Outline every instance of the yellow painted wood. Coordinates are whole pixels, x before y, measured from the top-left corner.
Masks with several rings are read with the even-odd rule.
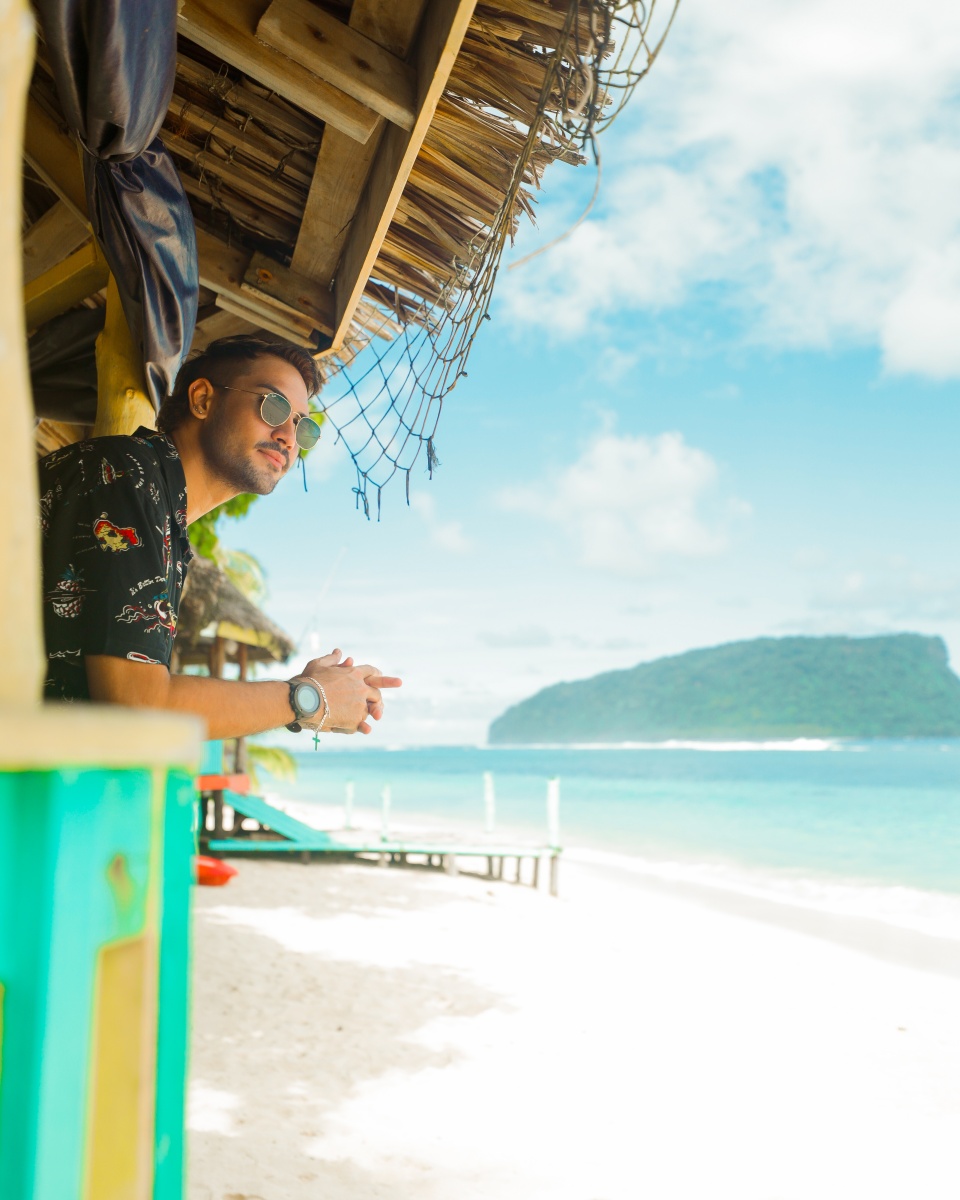
[[[82,170],[76,144],[43,109],[35,100],[29,99],[27,109],[26,134],[23,145],[23,155],[36,172],[70,209],[79,221],[87,222],[86,196]]]
[[[476,6],[476,0],[431,0],[426,9],[411,58],[418,80],[417,117],[413,129],[408,131],[391,124],[385,131],[362,199],[359,205],[345,246],[335,282],[337,326],[329,353],[336,352],[343,343],[358,305],[451,72]]]
[[[309,0],[273,0],[257,25],[257,37],[388,120],[406,129],[412,129],[415,120],[416,76],[412,67],[344,22],[324,12]]]
[[[256,40],[256,26],[267,7],[267,0],[185,0],[179,7],[178,30],[184,37],[211,52],[326,123],[340,129],[358,141],[365,142],[375,128],[378,118],[376,113],[283,54]]]
[[[23,139],[26,94],[33,64],[35,24],[26,0],[0,0],[0,373],[4,390],[4,420],[0,451],[0,616],[0,705],[22,710],[39,702],[45,665],[41,618],[41,584],[39,531],[36,517],[38,502],[33,432],[34,419],[28,372],[22,290],[20,225]]]
[[[24,285],[29,284],[71,254],[91,238],[90,230],[63,201],[57,201],[50,210],[41,216],[29,229],[23,238],[23,267]]]
[[[36,329],[44,323],[74,307],[106,285],[109,273],[106,263],[95,243],[91,242],[82,247],[29,283],[23,291],[26,325],[29,330]]]
[[[0,707],[0,771],[48,770],[52,761],[61,769],[76,767],[142,767],[146,765],[191,767],[199,762],[201,743],[206,734],[204,723],[193,716],[88,704],[69,706],[59,704],[24,710],[19,696],[16,706]],[[5,632],[0,624],[0,640]],[[0,672],[0,686],[5,682]]]
[[[149,1200],[152,1191],[157,1001],[157,940],[155,932],[146,932],[140,936],[106,946],[100,951],[97,969],[91,1074],[91,1088],[86,1189],[84,1200]]]
[[[98,380],[98,404],[94,436],[131,434],[141,425],[155,429],[156,413],[146,393],[141,350],[135,344],[126,321],[115,279],[111,275],[107,287],[107,299],[105,325],[97,340],[96,353]]]

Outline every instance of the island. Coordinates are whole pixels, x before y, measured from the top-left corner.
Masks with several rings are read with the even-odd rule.
[[[840,636],[764,638],[698,649],[585,679],[555,684],[508,709],[490,725],[490,744],[543,744],[755,740],[814,738],[908,738],[960,736],[960,680],[950,668],[945,643],[940,637],[906,633],[871,637]]]

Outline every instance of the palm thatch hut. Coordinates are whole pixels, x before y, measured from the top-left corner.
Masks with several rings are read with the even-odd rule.
[[[294,640],[242,593],[220,566],[199,555],[194,555],[184,585],[174,646],[174,671],[197,665],[207,666],[212,677],[223,677],[225,666],[231,662],[238,666],[238,678],[245,679],[252,663],[287,662],[297,648]]]

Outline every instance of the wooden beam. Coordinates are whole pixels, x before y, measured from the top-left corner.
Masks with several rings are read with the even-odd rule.
[[[384,126],[383,119],[363,147],[358,145],[334,128],[325,129],[291,265],[297,272],[326,284],[332,283],[341,253],[378,149]],[[426,0],[354,0],[350,14],[350,26],[402,59],[408,55]]]
[[[80,303],[89,296],[106,286],[109,276],[107,265],[95,244],[91,242],[26,286],[23,292],[27,328],[32,330]]]
[[[358,142],[366,142],[376,125],[378,114],[283,54],[257,40],[256,28],[267,7],[266,0],[185,0],[178,15],[178,30],[186,38],[245,73],[326,123],[340,129]]]
[[[329,335],[333,321],[332,295],[315,282],[302,277],[266,256],[228,245],[208,231],[197,227],[200,284],[216,293],[218,306],[238,316],[299,344],[315,349],[319,345],[315,330]]]
[[[191,351],[204,351],[211,342],[220,338],[242,334],[253,334],[258,330],[256,325],[221,308],[196,325]]]
[[[288,311],[295,317],[312,321],[314,328],[331,336],[334,326],[334,307],[332,294],[328,288],[295,272],[258,253],[253,255],[241,286],[244,292],[263,302]]]
[[[87,223],[86,193],[77,144],[57,124],[34,99],[28,97],[26,128],[23,153],[27,161],[41,178],[71,210],[79,221]]]
[[[58,201],[51,209],[40,217],[28,230],[23,239],[23,285],[29,284],[72,253],[90,239],[90,231],[85,224],[80,222],[73,210],[62,201]]]
[[[413,57],[418,79],[417,119],[410,132],[391,124],[384,133],[373,168],[346,242],[335,282],[336,328],[331,349],[338,350],[343,342],[436,109],[451,72],[474,11],[476,0],[431,0],[425,12]]]
[[[257,27],[258,38],[393,123],[409,130],[414,125],[417,82],[413,68],[345,23],[324,12],[309,0],[272,0]]]
[[[354,29],[401,59],[406,59],[425,4],[425,0],[354,0],[350,12],[349,25]]]
[[[243,299],[227,293],[222,293],[217,296],[216,304],[227,312],[293,343],[312,350],[317,348],[313,331],[306,328],[297,329],[288,321],[281,320],[281,315],[274,310],[274,314],[266,313],[261,309],[245,304]]]

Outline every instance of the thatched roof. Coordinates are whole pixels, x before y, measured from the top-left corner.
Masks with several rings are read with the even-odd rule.
[[[207,662],[209,647],[217,637],[246,646],[248,661],[286,661],[296,650],[295,641],[243,595],[218,566],[197,554],[189,564],[181,602],[175,646],[181,665]]]
[[[435,301],[492,223],[510,191],[530,127],[546,105],[554,118],[561,107],[561,95],[540,95],[573,0],[388,0],[185,0],[180,7],[176,86],[161,136],[178,165],[200,235],[201,302],[195,347],[225,333],[258,329],[330,353],[350,354],[373,333],[385,334],[383,306],[388,305],[401,325],[425,301]],[[85,235],[69,222],[83,200],[75,181],[54,177],[66,156],[51,154],[51,141],[68,136],[42,44],[31,92],[25,153],[28,162],[25,253],[32,274],[47,263],[30,234],[30,218],[56,226],[67,255],[75,251]],[[523,165],[523,188],[512,198],[514,217],[531,210],[531,196],[546,165],[558,157],[576,157],[543,136]],[[589,40],[589,5],[574,22],[585,43]],[[58,224],[52,211],[58,197],[68,210]]]

